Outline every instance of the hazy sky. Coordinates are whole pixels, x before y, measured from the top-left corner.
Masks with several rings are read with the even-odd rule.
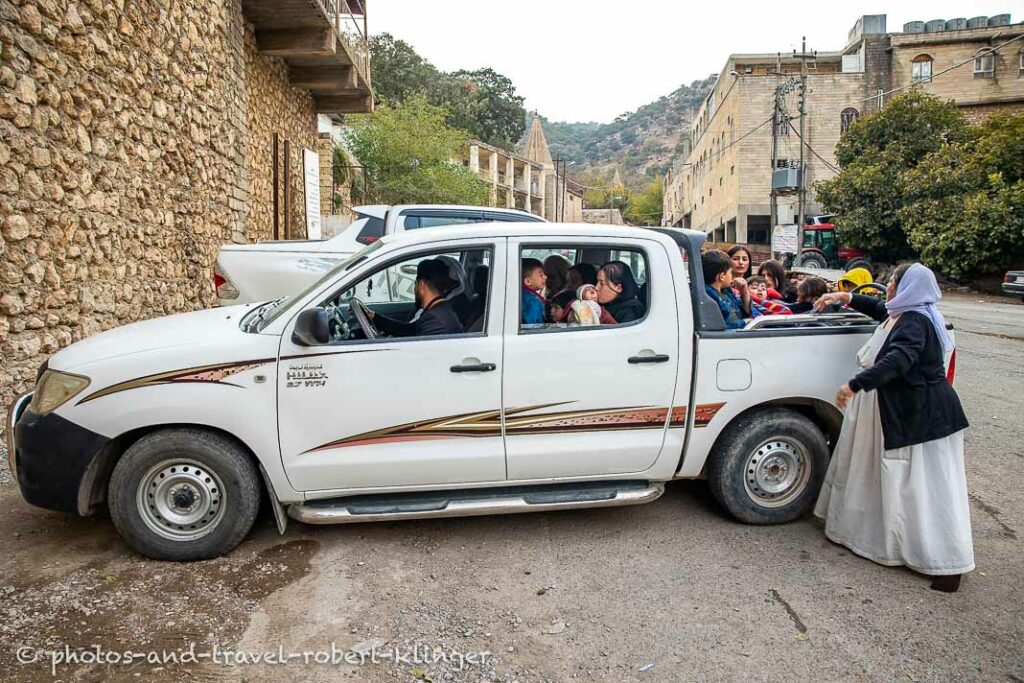
[[[887,2],[816,0],[762,1],[602,0],[370,0],[368,18],[371,33],[389,32],[413,45],[422,56],[444,71],[490,67],[511,78],[528,106],[553,120],[606,122],[672,91],[678,86],[720,71],[729,53],[789,51],[799,47],[802,34],[807,36],[809,50],[834,51],[844,48],[849,30],[860,15],[886,13],[888,31],[900,31],[906,21],[1012,13],[1012,22],[1024,21],[1024,0],[891,0]]]

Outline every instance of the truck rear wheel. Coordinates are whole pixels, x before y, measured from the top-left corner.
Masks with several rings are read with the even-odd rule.
[[[795,411],[783,408],[771,408],[742,417],[728,426],[719,437],[710,455],[708,477],[710,489],[717,502],[739,521],[752,524],[774,524],[792,521],[806,514],[815,504],[828,464],[829,454],[826,440],[820,429],[810,419]]]
[[[256,517],[260,498],[259,478],[251,459],[236,443],[221,435],[194,429],[167,429],[147,435],[131,446],[118,461],[111,476],[108,491],[109,508],[113,523],[128,545],[141,554],[154,559],[183,561],[207,559],[228,553],[247,535]]]

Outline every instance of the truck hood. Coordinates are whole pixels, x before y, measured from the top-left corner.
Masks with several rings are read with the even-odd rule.
[[[318,253],[328,240],[290,240],[288,241],[268,241],[243,245],[231,244],[222,246],[219,251],[226,252],[271,252],[280,253],[285,252]]]
[[[240,320],[257,304],[245,304],[236,306],[215,308],[157,318],[122,326],[89,337],[73,344],[53,355],[48,363],[51,368],[68,371],[85,364],[154,350],[188,346],[192,347],[211,344],[230,344],[232,337],[248,335],[239,328]]]

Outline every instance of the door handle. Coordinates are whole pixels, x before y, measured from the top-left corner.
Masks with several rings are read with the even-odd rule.
[[[654,355],[638,356],[632,356],[628,358],[628,363],[631,364],[660,363],[666,362],[670,360],[670,356],[663,354],[652,354]]]
[[[454,373],[477,372],[487,372],[494,371],[497,366],[493,363],[478,363],[474,364],[456,365],[450,367],[450,371]]]

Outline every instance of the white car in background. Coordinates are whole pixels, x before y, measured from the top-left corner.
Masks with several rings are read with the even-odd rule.
[[[341,261],[385,236],[414,230],[452,225],[488,222],[545,222],[543,218],[522,210],[454,205],[368,205],[353,208],[357,219],[334,238],[323,240],[300,240],[266,241],[251,245],[226,245],[221,247],[214,268],[214,282],[220,306],[261,302],[296,293],[315,281]]]

